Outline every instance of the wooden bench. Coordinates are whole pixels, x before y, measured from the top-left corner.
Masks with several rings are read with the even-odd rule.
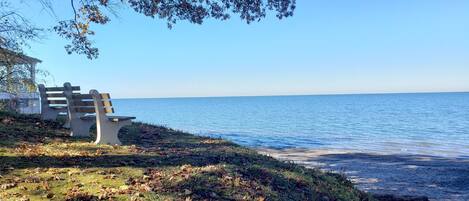
[[[96,123],[97,133],[96,144],[105,144],[120,145],[121,143],[118,137],[118,132],[123,126],[130,125],[132,120],[136,117],[120,116],[109,116],[106,114],[111,114],[115,112],[110,98],[110,94],[106,93],[100,94],[97,90],[91,90],[89,94],[74,94],[69,91],[64,92],[67,98],[69,111],[71,118],[71,124],[72,136],[89,136],[89,131],[92,125]],[[72,86],[64,86],[68,88]]]
[[[67,115],[67,102],[64,93],[65,87],[46,87],[42,84],[38,84],[38,89],[40,94],[41,104],[41,120],[56,120],[59,115]],[[81,87],[77,86],[70,87],[71,93],[79,93]],[[70,126],[70,118],[67,118],[64,127],[69,128]]]

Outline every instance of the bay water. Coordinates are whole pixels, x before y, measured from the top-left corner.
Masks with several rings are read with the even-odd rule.
[[[386,94],[275,96],[243,97],[175,98],[119,99],[113,100],[117,114],[124,115],[136,116],[138,121],[166,126],[199,135],[228,139],[242,145],[256,148],[263,147],[279,149],[292,148],[319,149],[338,149],[368,152],[402,154],[417,154],[443,156],[469,157],[469,93],[410,93],[408,94]]]

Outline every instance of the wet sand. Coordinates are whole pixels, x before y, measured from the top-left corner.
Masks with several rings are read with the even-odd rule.
[[[469,157],[444,157],[425,155],[381,154],[365,153],[343,150],[298,149],[280,149],[282,150],[262,148],[257,150],[261,153],[269,155],[277,159],[291,161],[308,167],[317,168],[344,174],[361,189],[371,193],[420,196],[426,196],[433,200],[454,200],[458,201],[469,200]]]

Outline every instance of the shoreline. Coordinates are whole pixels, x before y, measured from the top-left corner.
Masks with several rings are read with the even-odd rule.
[[[383,154],[360,152],[350,150],[330,149],[310,149],[296,148],[286,149],[256,148],[259,153],[270,156],[283,161],[291,161],[297,164],[310,168],[318,168],[322,170],[335,172],[344,175],[356,185],[359,189],[376,194],[391,194],[401,196],[426,196],[433,200],[469,200],[469,158],[457,158],[425,155]]]

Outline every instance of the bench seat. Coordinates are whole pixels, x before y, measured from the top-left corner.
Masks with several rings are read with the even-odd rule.
[[[107,116],[108,120],[115,122],[124,121],[129,120],[136,119],[135,117],[125,116]],[[80,119],[85,120],[96,120],[96,116],[94,115],[88,115],[80,117]]]
[[[124,121],[136,119],[136,117],[126,116],[107,116],[109,120],[115,122]]]

